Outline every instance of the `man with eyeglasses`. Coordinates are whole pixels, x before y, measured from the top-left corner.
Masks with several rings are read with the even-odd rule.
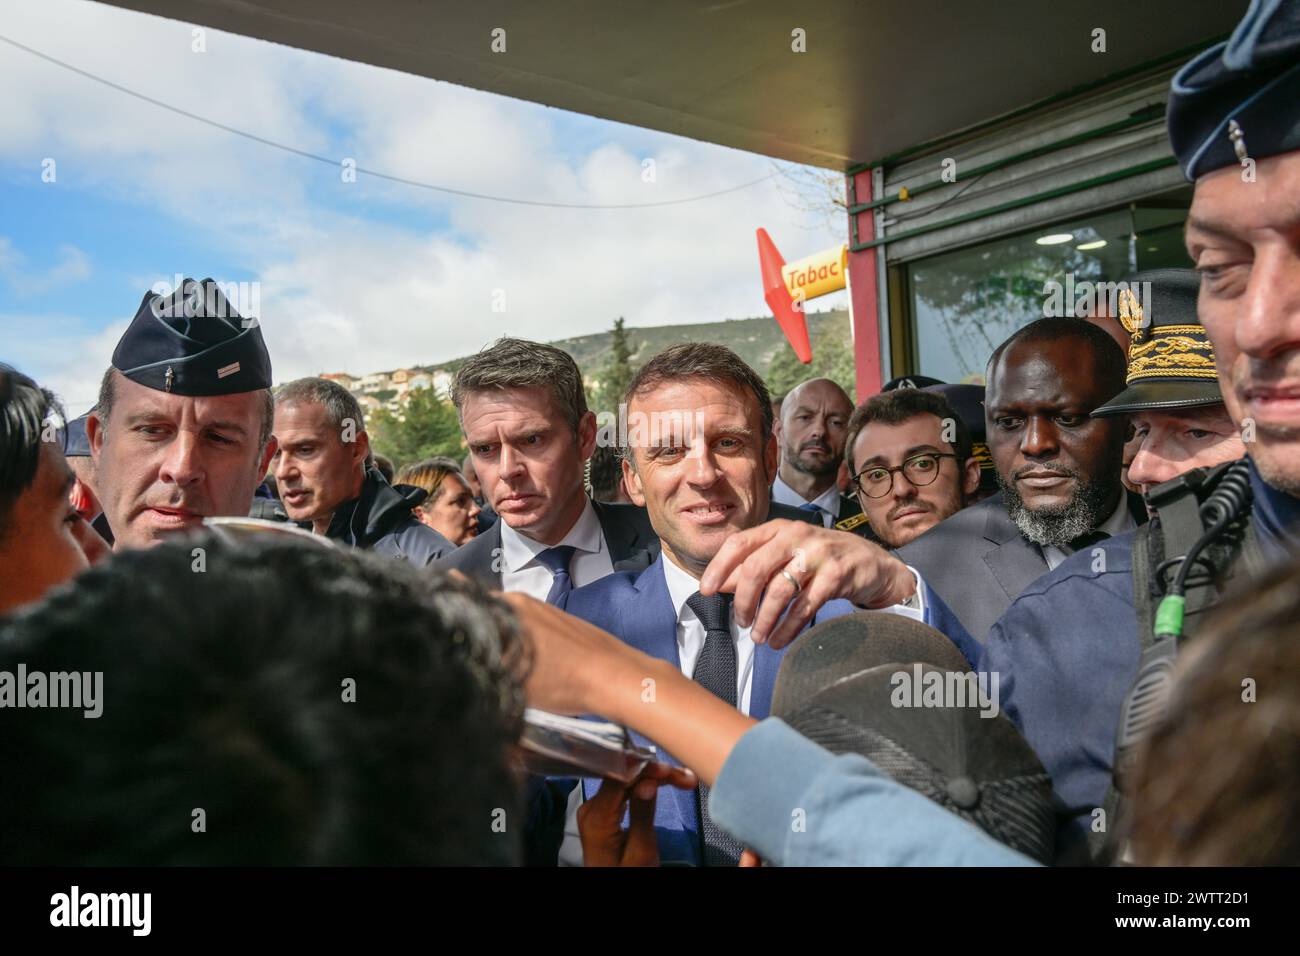
[[[971,455],[972,442],[967,427],[942,394],[906,388],[878,394],[854,411],[846,430],[846,459],[854,491],[875,535],[888,547],[900,548],[965,506],[980,484],[979,462]]]

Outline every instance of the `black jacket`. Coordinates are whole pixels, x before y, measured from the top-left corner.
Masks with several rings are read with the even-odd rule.
[[[425,500],[427,491],[407,485],[390,486],[375,468],[367,469],[360,496],[339,506],[335,511],[325,536],[343,544],[404,559],[417,566],[426,566],[456,549],[454,545],[440,533],[420,523],[412,514],[412,509]]]

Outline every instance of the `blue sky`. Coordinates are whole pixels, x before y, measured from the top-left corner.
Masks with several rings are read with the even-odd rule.
[[[441,361],[475,350],[502,333],[544,340],[602,331],[620,314],[632,325],[658,325],[764,315],[753,230],[765,226],[790,259],[844,240],[839,222],[795,208],[776,180],[710,199],[659,209],[575,210],[522,207],[457,197],[366,177],[344,184],[337,167],[292,155],[185,118],[82,77],[0,42],[0,87],[7,91],[0,117],[0,356],[57,390],[76,414],[90,404],[115,342],[149,288],[178,274],[258,283],[261,319],[278,380],[339,369],[357,373]],[[708,194],[771,174],[775,165],[767,158],[210,30],[199,53],[189,25],[78,0],[0,0],[0,34],[142,94],[242,130],[332,158],[353,157],[359,166],[461,190],[566,203],[646,203]],[[42,182],[42,162],[54,160],[55,181]],[[644,159],[655,160],[654,182],[642,177]]]

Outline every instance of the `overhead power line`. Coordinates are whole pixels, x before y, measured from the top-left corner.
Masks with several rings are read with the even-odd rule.
[[[752,187],[773,178],[772,173],[739,185],[709,193],[676,199],[642,203],[604,204],[554,202],[496,195],[442,186],[393,175],[357,165],[354,169],[357,173],[395,183],[461,197],[515,205],[563,209],[608,210],[651,208],[679,205],[706,200]],[[331,166],[337,170],[343,168],[341,160],[305,150],[228,125],[139,92],[35,49],[1,34],[0,41],[61,68],[136,99],[200,123],[266,146]]]

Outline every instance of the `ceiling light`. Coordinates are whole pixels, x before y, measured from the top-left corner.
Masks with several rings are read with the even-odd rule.
[[[1040,245],[1053,245],[1060,244],[1072,241],[1074,237],[1072,233],[1061,233],[1042,236],[1035,241]]]
[[[1078,251],[1089,251],[1101,248],[1107,246],[1107,240],[1101,239],[1082,244],[1076,247]]]

